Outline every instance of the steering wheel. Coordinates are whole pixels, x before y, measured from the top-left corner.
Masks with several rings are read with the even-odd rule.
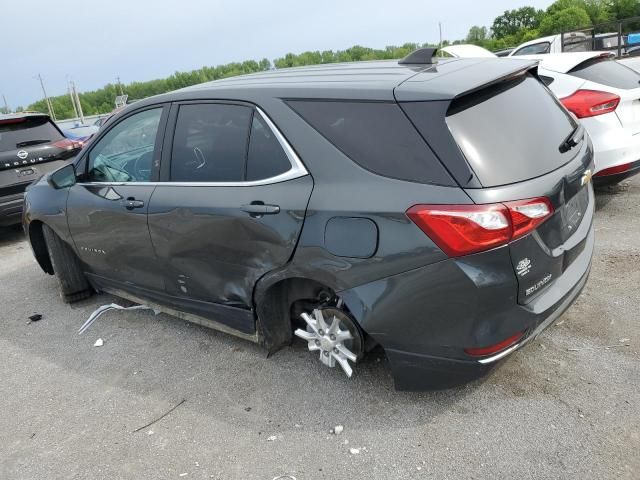
[[[139,156],[135,161],[133,167],[133,171],[135,180],[149,180],[151,176],[152,160],[152,156],[153,152],[149,151]]]

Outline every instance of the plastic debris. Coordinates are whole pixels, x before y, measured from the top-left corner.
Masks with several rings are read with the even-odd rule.
[[[273,478],[273,480],[297,480],[296,477],[295,477],[291,475],[281,475]]]
[[[277,436],[274,435],[269,437],[268,436],[267,441],[273,441],[277,440]]]
[[[28,317],[31,322],[36,322],[42,319],[43,317],[43,315],[41,314],[34,314]]]
[[[96,347],[102,347],[104,344],[104,340],[103,342],[102,338],[98,338],[94,344],[93,346]]]
[[[349,450],[350,454],[355,455],[360,454],[360,449],[358,448],[350,448]]]
[[[180,474],[179,473],[179,477],[184,477],[188,475],[188,472],[185,472]]]
[[[342,433],[344,429],[345,428],[341,425],[336,425],[338,426],[334,427],[333,432],[336,435],[338,435]]]
[[[80,328],[78,331],[78,334],[82,334],[104,313],[111,310],[153,310],[156,315],[160,312],[151,308],[151,307],[144,305],[136,305],[128,307],[124,307],[118,304],[112,303],[113,304],[104,305],[97,308],[90,316],[87,320]]]

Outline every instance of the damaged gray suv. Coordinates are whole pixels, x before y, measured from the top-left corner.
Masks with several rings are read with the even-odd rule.
[[[272,353],[301,336],[315,358],[328,367],[340,366],[349,377],[365,354],[377,346],[384,348],[397,389],[417,390],[446,387],[470,381],[539,334],[571,305],[587,281],[594,244],[592,172],[593,153],[589,137],[538,78],[535,62],[521,60],[459,59],[434,62],[431,49],[420,50],[400,61],[368,62],[280,70],[216,81],[140,101],[118,113],[70,165],[43,177],[26,191],[24,226],[38,263],[46,273],[57,275],[64,301],[73,302],[100,290],[256,342]]]

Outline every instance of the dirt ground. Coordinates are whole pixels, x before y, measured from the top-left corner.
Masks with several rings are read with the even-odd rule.
[[[347,379],[340,370],[323,368],[301,341],[268,359],[256,345],[152,312],[110,312],[98,320],[84,336],[75,332],[96,307],[114,300],[105,294],[68,307],[59,300],[55,279],[40,272],[19,230],[0,229],[0,372],[0,479],[271,479],[286,474],[301,479],[640,479],[640,176],[619,188],[598,194],[597,242],[591,278],[578,301],[546,333],[513,355],[485,380],[453,390],[418,394],[395,392],[385,363],[373,357],[358,365],[353,379]],[[184,400],[175,410],[149,427],[138,430]],[[329,433],[336,424],[345,426],[340,436]],[[29,324],[28,317],[38,312],[44,319]],[[101,348],[92,346],[99,337],[105,342]]]

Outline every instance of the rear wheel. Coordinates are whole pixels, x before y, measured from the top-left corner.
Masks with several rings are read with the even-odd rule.
[[[61,297],[65,303],[73,303],[92,296],[92,290],[84,274],[79,260],[71,248],[47,225],[43,225],[42,229],[53,269],[59,284]]]
[[[295,335],[307,341],[309,351],[319,352],[319,359],[325,366],[333,368],[336,364],[340,366],[348,377],[352,376],[353,370],[349,362],[355,363],[362,358],[364,351],[364,340],[362,332],[348,313],[338,305],[334,307],[319,307],[310,312],[305,312],[300,315],[306,324],[306,329],[296,329]]]

